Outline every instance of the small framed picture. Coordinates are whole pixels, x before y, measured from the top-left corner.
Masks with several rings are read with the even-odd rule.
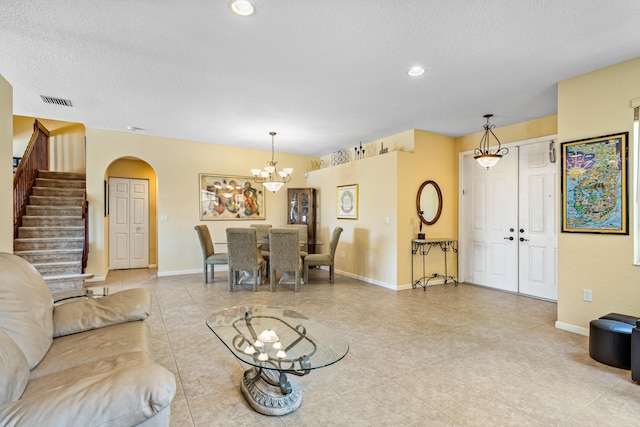
[[[337,219],[358,219],[358,184],[350,184],[350,185],[337,186]]]

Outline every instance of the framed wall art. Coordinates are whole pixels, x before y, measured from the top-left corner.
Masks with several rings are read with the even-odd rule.
[[[200,202],[200,220],[256,220],[265,219],[265,200],[263,188],[256,188],[250,177],[217,175],[213,174],[199,174]]]
[[[352,185],[337,186],[337,219],[358,219],[358,184],[350,184]]]
[[[562,232],[628,234],[628,197],[627,192],[628,132],[627,132],[561,143],[562,165],[562,175],[561,179],[562,191]]]

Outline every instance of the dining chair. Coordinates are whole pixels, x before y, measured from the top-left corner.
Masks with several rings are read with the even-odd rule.
[[[215,265],[221,265],[228,264],[228,257],[227,253],[215,253],[214,245],[207,225],[197,225],[193,227],[196,230],[201,246],[203,258],[203,279],[204,283],[208,283],[208,273],[210,268],[211,274],[211,281],[214,281]]]
[[[244,271],[253,273],[253,291],[257,291],[257,286],[262,283],[263,272],[265,264],[264,260],[260,254],[258,248],[255,228],[250,227],[248,228],[228,228],[226,229],[229,264],[228,287],[228,291],[232,292],[235,285],[239,284],[239,277]]]
[[[269,272],[270,280],[270,291],[275,291],[276,270],[282,273],[289,272],[295,272],[294,290],[297,292],[300,286],[302,271],[302,261],[298,247],[299,241],[299,235],[297,230],[290,228],[271,228],[269,232],[270,250],[270,268]]]
[[[250,224],[249,226],[256,229],[257,238],[258,246],[261,252],[262,257],[266,260],[266,267],[265,271],[268,272],[269,260],[270,256],[269,237],[269,231],[272,227],[272,224],[258,223],[256,224]]]
[[[294,228],[298,230],[299,236],[299,243],[300,255],[305,258],[308,254],[308,225],[304,224],[290,224],[286,227]]]
[[[343,230],[340,226],[334,228],[329,247],[329,254],[310,254],[304,257],[304,283],[308,284],[308,271],[310,266],[329,266],[329,275],[330,283],[334,284],[334,259],[337,246],[340,236]]]

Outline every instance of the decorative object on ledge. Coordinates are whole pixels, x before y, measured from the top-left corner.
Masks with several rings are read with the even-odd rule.
[[[562,232],[603,233],[628,235],[628,197],[627,190],[628,132],[621,133],[561,143],[562,228]]]
[[[253,187],[249,177],[213,175],[209,174],[200,174],[200,220],[224,220],[249,219],[254,220],[265,219],[265,202],[264,192]]]
[[[333,152],[331,155],[331,166],[334,166],[350,162],[351,160],[350,154],[350,150],[341,150],[339,151]]]
[[[292,168],[284,168],[280,171],[277,170],[277,166],[278,162],[274,160],[274,138],[277,133],[273,131],[269,133],[271,136],[271,149],[272,155],[271,160],[267,162],[267,166],[263,170],[259,169],[251,169],[254,182],[263,184],[262,185],[266,188],[274,193],[280,189],[284,184],[289,182],[291,179]]]
[[[337,219],[358,219],[358,184],[350,184],[352,185],[337,186]]]
[[[474,157],[482,167],[486,167],[487,171],[490,167],[495,166],[502,157],[508,153],[508,149],[505,147],[501,147],[501,143],[493,131],[496,125],[490,124],[489,120],[494,114],[487,114],[482,117],[485,117],[487,121],[484,127],[485,132],[481,139],[479,147],[474,150]],[[497,149],[491,149],[490,136],[491,134],[497,143]]]
[[[388,152],[388,148],[386,148],[385,149],[384,144],[385,143],[381,142],[381,150],[379,152],[380,155],[385,154],[389,153]]]
[[[356,160],[363,159],[365,154],[365,150],[362,146],[362,142],[360,142],[359,145],[359,147],[355,147],[355,158]]]

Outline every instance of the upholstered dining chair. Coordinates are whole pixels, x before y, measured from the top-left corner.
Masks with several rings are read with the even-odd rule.
[[[253,273],[253,290],[257,292],[257,286],[262,283],[262,279],[265,262],[259,252],[255,228],[250,227],[248,228],[228,228],[226,229],[229,264],[228,285],[228,291],[232,292],[235,285],[239,284],[240,277],[245,271]]]
[[[308,285],[308,271],[310,266],[329,266],[329,275],[330,283],[334,284],[334,259],[337,245],[341,234],[343,230],[340,226],[334,228],[329,247],[329,254],[310,254],[304,257],[304,283]]]
[[[268,268],[269,264],[270,250],[268,239],[269,241],[269,231],[273,226],[270,224],[259,223],[255,224],[250,224],[249,226],[256,229],[257,238],[258,246],[261,252],[262,257],[266,260],[266,268],[265,270],[268,274],[269,270]]]
[[[214,281],[215,265],[221,265],[228,264],[228,258],[227,253],[215,253],[214,245],[210,235],[209,228],[205,225],[197,225],[193,227],[196,230],[201,246],[203,257],[203,279],[204,283],[208,283],[208,272],[211,271],[211,281]]]
[[[294,228],[298,230],[299,236],[299,245],[300,255],[305,258],[308,254],[308,226],[305,224],[290,224],[286,227]]]
[[[298,248],[299,240],[298,230],[290,228],[271,228],[269,232],[270,234],[270,292],[275,290],[276,271],[284,272],[291,272],[295,273],[294,291],[298,292],[300,286],[302,271],[302,259]]]

